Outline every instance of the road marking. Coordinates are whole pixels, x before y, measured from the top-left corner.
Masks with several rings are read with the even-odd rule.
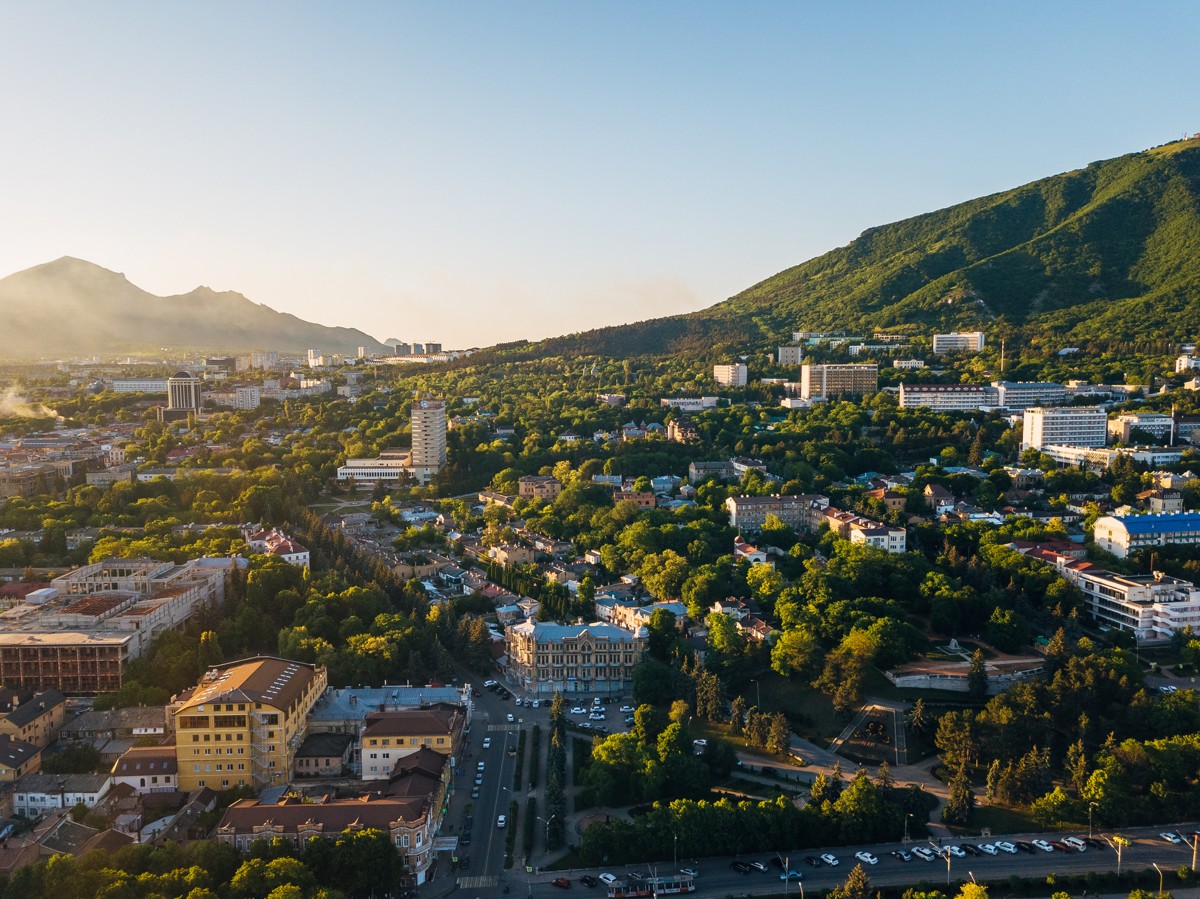
[[[498,883],[498,876],[494,875],[483,876],[461,877],[457,879],[457,885],[461,888],[495,887]]]

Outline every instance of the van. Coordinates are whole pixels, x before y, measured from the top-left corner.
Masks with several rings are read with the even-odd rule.
[[[1086,843],[1080,838],[1072,836],[1065,838],[1062,842],[1069,846],[1076,851],[1081,852],[1086,851]]]

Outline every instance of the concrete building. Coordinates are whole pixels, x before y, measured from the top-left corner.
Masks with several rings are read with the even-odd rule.
[[[168,379],[159,377],[157,378],[128,378],[114,379],[111,383],[112,390],[117,393],[137,393],[160,394],[168,392]]]
[[[1181,463],[1184,449],[1175,447],[1127,447],[1093,448],[1063,445],[1048,444],[1040,448],[1041,452],[1060,464],[1081,467],[1100,472],[1107,470],[1118,457],[1125,456],[1135,461],[1154,467],[1173,465]]]
[[[704,397],[688,397],[660,398],[660,406],[666,408],[673,408],[680,411],[697,412],[718,408],[720,397],[712,396]]]
[[[953,352],[968,352],[979,353],[985,346],[985,337],[983,332],[953,332],[946,334],[934,334],[932,340],[932,353],[941,354]]]
[[[294,775],[298,777],[343,777],[352,762],[355,739],[348,734],[336,733],[314,733],[310,732],[297,751],[294,761],[295,766]]]
[[[926,365],[925,361],[920,359],[907,359],[905,360],[897,359],[892,362],[893,369],[906,370],[911,370],[924,369]]]
[[[40,771],[42,748],[23,740],[16,740],[5,734],[0,736],[0,784],[11,784],[30,774]]]
[[[140,794],[164,792],[174,792],[178,787],[178,763],[175,745],[135,746],[127,750],[115,763],[111,773],[113,784],[126,784]]]
[[[778,364],[782,366],[800,365],[803,358],[803,347],[799,346],[779,346],[777,353]]]
[[[413,476],[422,484],[427,484],[431,478],[447,461],[447,424],[445,404],[443,400],[421,400],[414,403],[411,410],[412,430],[412,452],[411,463]]]
[[[51,810],[70,809],[81,803],[87,808],[93,808],[112,786],[110,776],[106,774],[81,774],[59,775],[40,773],[33,773],[23,777],[13,785],[13,806],[15,813],[31,819],[39,819]]]
[[[1176,373],[1184,373],[1200,369],[1200,356],[1189,354],[1183,354],[1176,359],[1175,366]]]
[[[1024,409],[1021,451],[1032,448],[1041,450],[1048,445],[1060,445],[1090,448],[1104,447],[1107,442],[1107,413],[1101,407],[1081,407],[1043,408],[1037,407]]]
[[[1086,610],[1099,624],[1134,633],[1138,641],[1168,639],[1178,631],[1200,629],[1200,591],[1190,582],[1155,571],[1148,575],[1123,575],[1095,568],[1088,563],[1064,559],[1056,566],[1067,580],[1080,589],[1084,596]]]
[[[525,691],[549,695],[558,690],[565,694],[594,693],[614,695],[632,690],[632,669],[640,662],[648,644],[647,632],[643,629],[633,632],[609,624],[563,625],[530,621],[506,627],[505,636],[510,676]]]
[[[691,419],[684,416],[678,416],[667,423],[667,440],[684,443],[700,440],[700,432],[696,425]]]
[[[726,498],[725,508],[729,513],[731,526],[744,533],[756,533],[762,530],[768,516],[775,515],[785,525],[799,532],[813,531],[822,519],[825,510],[829,508],[829,497],[818,495],[785,496],[776,494],[767,496],[738,496]]]
[[[180,371],[167,379],[167,410],[172,412],[197,413],[202,409],[202,392],[200,379],[187,371]]]
[[[234,392],[234,408],[241,410],[251,410],[258,409],[261,404],[261,389],[257,386],[245,386],[241,387],[237,387]]]
[[[999,406],[999,391],[990,385],[961,384],[910,384],[901,382],[899,393],[899,405],[903,408],[912,408],[925,407],[935,411],[976,411],[982,409],[993,409]]]
[[[532,499],[552,500],[562,492],[562,483],[552,476],[538,475],[527,475],[520,478],[518,484],[519,488],[518,495],[523,498]]]
[[[1011,411],[1019,411],[1027,408],[1061,404],[1066,401],[1066,386],[1051,382],[1023,382],[993,381],[992,386],[998,390],[998,405]]]
[[[212,667],[196,686],[172,700],[170,708],[174,724],[180,789],[187,792],[205,787],[221,790],[236,786],[251,786],[257,789],[287,782],[293,769],[294,755],[306,735],[306,716],[328,686],[326,668],[277,658],[262,656]]]
[[[1134,551],[1148,547],[1182,544],[1192,545],[1200,544],[1200,513],[1185,512],[1177,514],[1104,516],[1097,520],[1093,532],[1093,538],[1097,546],[1123,559]]]
[[[1108,433],[1114,441],[1120,441],[1125,443],[1138,442],[1131,434],[1134,429],[1142,430],[1155,439],[1165,439],[1168,444],[1174,443],[1175,421],[1172,415],[1157,413],[1134,413],[1124,412],[1107,422]]]
[[[877,389],[878,379],[878,364],[805,364],[801,366],[800,397],[804,401],[826,400],[847,396],[859,396],[872,393]]]
[[[722,364],[713,366],[713,378],[720,386],[729,388],[734,387],[743,387],[747,385],[748,371],[747,366],[743,363]]]
[[[408,454],[390,455],[383,453],[376,459],[359,458],[349,458],[343,465],[338,467],[335,478],[340,482],[354,481],[358,485],[371,486],[377,483],[396,483],[405,481],[412,477]]]
[[[363,780],[386,780],[392,776],[400,760],[417,752],[423,747],[454,758],[459,755],[465,719],[463,709],[457,705],[436,705],[427,708],[374,712],[366,714],[360,739],[361,753],[361,776]]]

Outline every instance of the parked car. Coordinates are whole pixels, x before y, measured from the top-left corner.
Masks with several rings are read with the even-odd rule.
[[[523,705],[523,701],[521,697],[517,697],[514,702],[514,703],[517,707],[521,707]]]
[[[977,846],[965,843],[960,845],[960,848],[969,855],[977,857],[982,854]]]
[[[564,889],[568,889],[571,887],[571,883],[569,879],[565,877],[558,877],[550,882],[555,886]]]
[[[481,772],[485,769],[485,763],[482,759],[477,764],[477,770]]]
[[[1012,842],[1004,841],[998,841],[994,844],[996,849],[1011,855],[1017,853],[1017,847]]]
[[[613,874],[605,872],[599,874],[599,879],[607,885],[611,885],[615,883],[617,879]]]
[[[912,858],[911,854],[902,850],[892,850],[891,855],[902,862],[910,862]]]
[[[945,850],[952,856],[956,858],[964,858],[968,855],[963,849],[956,845],[948,845]]]
[[[541,701],[537,699],[533,699],[530,704],[534,709],[539,709],[541,705]]]
[[[840,863],[836,856],[828,853],[820,855],[821,861],[830,866],[836,866]]]
[[[1027,841],[1015,841],[1015,845],[1018,850],[1030,854],[1035,854],[1037,850],[1033,844]]]
[[[735,860],[730,863],[731,869],[743,874],[748,874],[752,867],[746,862],[739,860]]]
[[[477,774],[474,780],[475,786],[481,786],[483,782],[483,774]]]
[[[997,847],[989,843],[984,843],[979,846],[980,851],[986,854],[993,856],[997,855],[998,851]]]
[[[506,715],[506,719],[508,723],[513,723],[515,720],[514,716],[511,712]]]
[[[1176,845],[1182,844],[1183,842],[1182,838],[1177,834],[1173,832],[1164,832],[1160,834],[1161,838],[1169,843]]]
[[[1049,842],[1052,848],[1061,852],[1068,853],[1076,851],[1074,847],[1061,840],[1057,840]]]
[[[749,862],[750,867],[758,871],[763,872],[768,871],[767,866],[760,861],[757,860]]]
[[[811,867],[816,868],[821,866],[822,862],[820,858],[811,855],[804,857],[803,861]],[[783,865],[781,860],[778,866],[782,869]]]
[[[570,714],[578,715],[582,715],[587,713],[583,707],[577,706],[570,709]]]
[[[631,714],[635,712],[635,708],[632,706],[626,705],[620,707],[619,711],[623,713]]]
[[[912,854],[927,862],[932,862],[935,857],[934,853],[928,848],[918,846],[913,848]]]
[[[603,712],[594,712],[589,714],[589,720],[596,721],[601,721],[605,720],[605,716]]]
[[[498,815],[497,822],[497,828],[502,829],[506,827],[506,815]]]
[[[581,883],[590,888],[597,886],[599,882],[596,877],[588,874],[584,874],[579,879]]]
[[[865,850],[855,853],[855,858],[864,863],[871,865],[877,865],[878,859],[873,855]]]
[[[1050,853],[1054,851],[1054,847],[1050,845],[1047,841],[1040,839],[1031,840],[1032,845],[1044,852]]]
[[[801,873],[795,870],[788,870],[780,873],[779,879],[785,881],[799,881],[803,879]]]
[[[1108,848],[1102,840],[1089,837],[1083,841],[1090,847],[1102,851],[1106,850]]]

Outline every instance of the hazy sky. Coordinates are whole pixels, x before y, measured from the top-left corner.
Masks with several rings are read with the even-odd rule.
[[[124,273],[136,284],[161,295],[208,284],[322,323],[359,326],[374,336],[466,346],[546,336],[703,307],[849,240],[866,228],[1198,132],[1200,3],[1012,2],[545,2],[306,3],[9,2],[0,7],[0,216],[0,275],[71,254]]]

